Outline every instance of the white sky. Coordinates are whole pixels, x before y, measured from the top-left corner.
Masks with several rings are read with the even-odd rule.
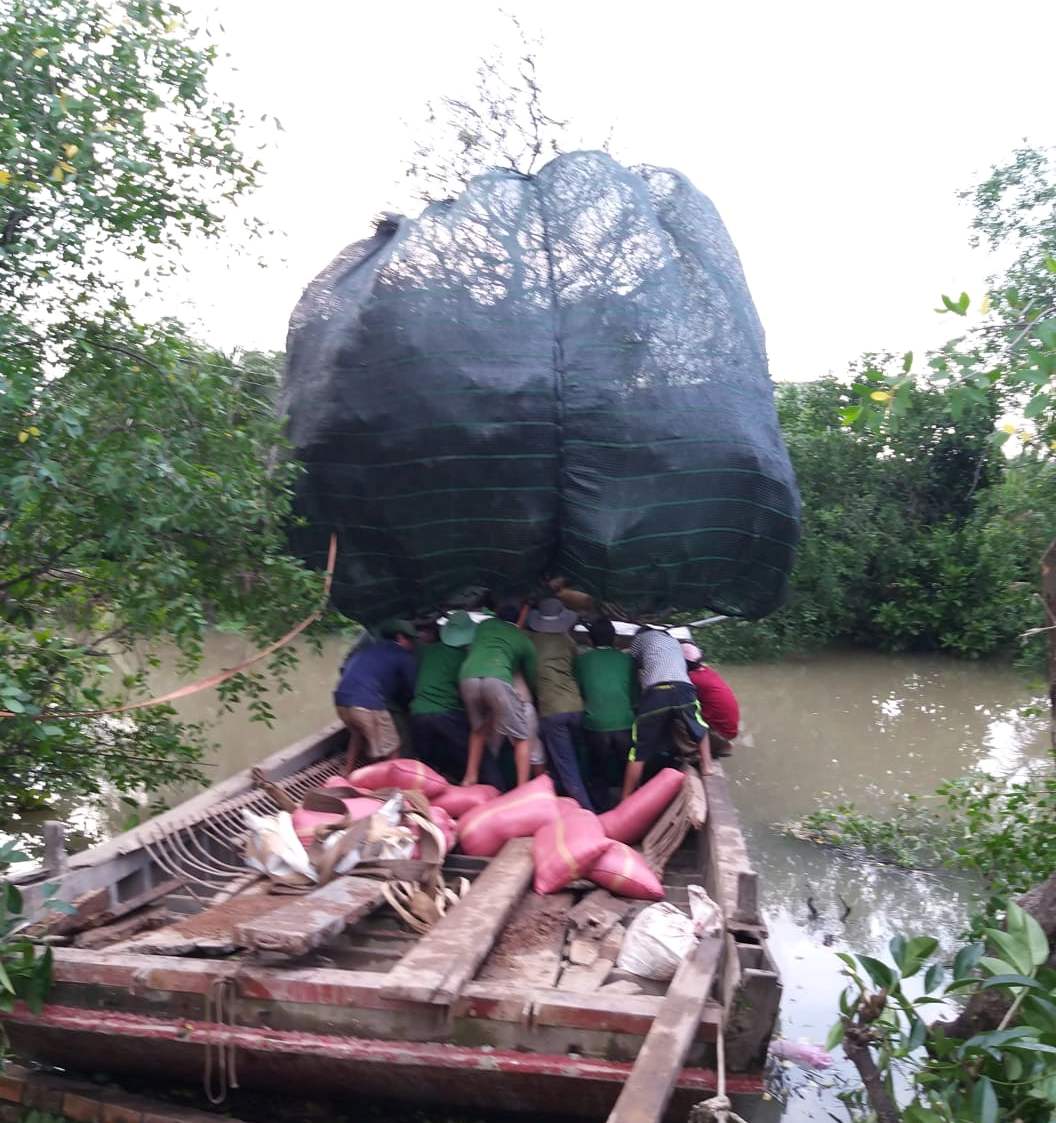
[[[505,0],[529,31],[542,33],[541,77],[550,113],[571,119],[573,133],[599,147],[614,125],[614,153],[626,162],[674,166],[712,197],[732,234],[767,334],[773,376],[804,379],[844,368],[865,350],[904,350],[938,344],[957,327],[933,311],[941,292],[980,294],[988,263],[968,246],[968,209],[955,198],[1025,138],[1038,145],[1053,142],[1054,86],[1044,52],[1056,38],[1056,3],[865,3],[572,0]],[[265,184],[247,206],[284,236],[263,243],[264,270],[245,259],[231,264],[230,246],[188,252],[187,302],[165,309],[200,323],[206,337],[224,346],[282,348],[289,313],[303,286],[347,242],[368,235],[373,215],[403,203],[400,175],[412,143],[406,123],[420,119],[426,98],[469,92],[477,59],[512,37],[496,3],[338,0],[188,0],[189,8],[215,31],[237,69],[219,74],[220,89],[252,116],[276,115],[286,131],[270,135]]]

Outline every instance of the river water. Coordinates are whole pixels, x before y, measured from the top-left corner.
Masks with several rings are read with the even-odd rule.
[[[863,651],[839,651],[767,664],[721,667],[742,702],[743,735],[727,770],[761,884],[773,949],[785,979],[780,1031],[791,1040],[823,1041],[833,1021],[842,982],[836,951],[848,949],[882,955],[893,933],[934,935],[948,948],[962,928],[966,913],[965,889],[949,877],[895,870],[791,838],[776,826],[826,803],[849,797],[867,809],[881,811],[903,792],[926,794],[942,781],[977,769],[1008,777],[1048,755],[1047,719],[1025,713],[1040,693],[1009,669],[933,657],[887,656]],[[273,728],[247,722],[241,713],[219,714],[214,692],[206,692],[180,703],[185,717],[210,722],[219,747],[208,762],[209,780],[219,780],[331,720],[330,691],[347,640],[331,638],[320,656],[306,651],[290,679],[291,691],[273,696],[277,719]],[[752,1113],[755,1120],[782,1118],[787,1123],[844,1115],[833,1097],[844,1075],[839,1065],[819,1079],[790,1071],[787,1103],[762,1104]],[[220,634],[211,639],[203,673],[238,662],[251,652],[239,636]],[[175,671],[160,671],[153,685],[162,690],[178,685]],[[89,818],[83,823],[88,833],[106,829],[106,823]]]

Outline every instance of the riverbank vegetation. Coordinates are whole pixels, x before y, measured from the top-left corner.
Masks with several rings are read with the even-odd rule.
[[[172,320],[144,323],[127,295],[161,296],[189,238],[220,238],[261,170],[239,149],[243,116],[211,92],[209,76],[217,50],[186,25],[180,9],[165,2],[66,0],[37,4],[6,0],[0,29],[0,322],[0,711],[0,814],[5,820],[28,796],[151,788],[194,775],[206,735],[163,705],[127,715],[66,716],[110,709],[147,694],[147,670],[123,678],[113,670],[112,655],[164,642],[175,645],[189,674],[198,660],[210,618],[240,618],[251,636],[272,639],[313,608],[320,586],[285,550],[294,466],[277,454],[282,441],[273,406],[274,372],[200,345]],[[228,701],[248,694],[261,712],[267,704],[247,675],[227,684]]]

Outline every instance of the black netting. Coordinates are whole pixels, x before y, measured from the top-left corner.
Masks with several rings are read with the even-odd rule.
[[[495,170],[474,180],[456,200],[429,206],[419,218],[386,221],[373,238],[349,247],[306,290],[291,319],[284,401],[292,444],[306,468],[297,499],[306,526],[295,531],[295,546],[312,564],[322,565],[331,529],[341,537],[333,600],[344,613],[364,620],[439,605],[468,585],[530,589],[542,574],[561,575],[604,600],[653,614],[675,608],[760,617],[781,604],[798,534],[799,495],[776,420],[761,328],[732,243],[712,204],[678,173],[653,168],[625,169],[601,153],[561,155],[532,178]]]

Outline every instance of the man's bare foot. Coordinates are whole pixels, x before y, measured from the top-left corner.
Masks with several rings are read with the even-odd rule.
[[[460,786],[471,786],[475,785],[479,782],[477,777],[471,776],[467,774],[461,781]]]

